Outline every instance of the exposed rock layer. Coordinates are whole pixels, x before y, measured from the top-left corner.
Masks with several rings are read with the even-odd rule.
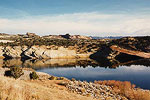
[[[7,58],[5,59],[11,58],[15,58],[30,59],[28,58],[37,59],[41,59],[45,58],[43,59],[52,58],[75,58],[90,57],[88,56],[92,53],[88,52],[90,53],[79,53],[75,50],[77,49],[73,49],[65,48],[61,46],[62,47],[57,47],[57,46],[54,48],[51,47],[53,46],[34,46],[30,47],[26,46],[18,46],[10,47],[12,46],[2,47],[1,45],[0,50],[0,57],[3,58]]]
[[[123,53],[131,55],[133,55],[145,58],[150,58],[150,53],[147,53],[138,51],[130,50],[122,48],[121,48],[118,46],[114,45],[110,47],[113,51],[117,51]]]

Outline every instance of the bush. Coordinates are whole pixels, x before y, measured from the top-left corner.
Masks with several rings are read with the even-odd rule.
[[[15,77],[13,78],[17,79],[25,73],[21,70],[23,69],[19,67],[11,67],[10,70],[6,71],[5,72],[5,76]]]
[[[76,81],[76,79],[74,78],[72,78],[71,81]]]
[[[62,77],[57,77],[57,80],[64,80],[66,78]]]
[[[31,74],[30,72],[30,79],[33,79],[34,80],[39,78],[36,72],[34,70]]]
[[[56,80],[57,78],[58,77],[52,76],[48,79],[51,80]]]

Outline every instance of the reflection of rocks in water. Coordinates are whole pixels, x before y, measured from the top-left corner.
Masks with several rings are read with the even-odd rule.
[[[118,67],[122,65],[125,65],[130,63],[131,65],[130,66],[134,64],[135,62],[140,60],[144,58],[142,58],[137,56],[125,54],[123,53],[121,53],[114,58],[115,59],[110,59],[110,61],[112,65],[110,67],[114,68]],[[144,63],[145,62],[141,62],[142,66]]]
[[[98,67],[99,66],[97,62],[91,59],[87,60],[78,60],[76,64],[76,66],[79,66],[84,68],[90,66],[94,67]]]
[[[138,65],[142,65],[148,67],[150,67],[150,59],[129,59],[131,60],[124,58],[124,60],[121,60],[117,59],[119,60],[114,59],[112,60],[106,59],[102,58],[104,59],[96,59],[96,61],[97,61],[99,66],[102,67],[108,68],[106,67],[112,68],[116,68],[120,66],[125,66]]]
[[[52,67],[62,67],[71,66],[75,65],[77,59],[44,59],[40,60],[35,60],[33,63],[32,60],[26,60],[24,64],[24,66],[29,67],[31,67],[35,69],[41,68]]]
[[[135,65],[139,65],[150,66],[150,59],[142,59],[138,60],[122,61],[115,60],[101,59],[96,60],[88,59],[44,59],[38,60],[40,59],[32,60],[26,60],[23,62],[22,63],[21,59],[17,59],[5,60],[0,59],[0,65],[1,65],[0,67],[6,67],[17,66],[30,68],[37,69],[51,67],[51,68],[54,67],[74,67],[79,66],[84,68],[89,66],[96,67],[103,67],[108,68],[106,67],[113,68],[114,68],[125,65],[128,66]]]
[[[31,68],[36,69],[50,67],[74,67],[78,66],[85,67],[89,65],[92,66],[92,65],[94,66],[98,66],[98,64],[92,60],[90,59],[44,59],[38,60],[40,59],[32,60],[26,60],[22,62],[22,60],[21,59],[17,59],[3,60],[1,58],[0,62],[2,66],[0,67],[5,67],[18,66]]]
[[[115,57],[115,59],[122,63],[125,62],[132,61],[136,60],[143,59],[143,58],[137,56],[125,54],[126,53],[121,53]]]
[[[125,62],[126,63],[120,63],[120,65],[121,67],[121,64],[124,65],[128,66],[135,65],[139,65],[143,66],[150,67],[150,59],[138,59],[140,60],[136,60]]]

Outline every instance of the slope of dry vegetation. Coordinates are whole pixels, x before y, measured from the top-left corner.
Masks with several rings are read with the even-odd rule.
[[[72,93],[69,93],[66,89],[65,87],[57,85],[58,82],[61,82],[61,80],[44,80],[46,81],[34,80],[27,81],[21,80],[16,80],[11,78],[3,77],[5,76],[0,76],[0,100],[95,100],[90,97],[87,97]]]
[[[94,94],[92,95],[88,95],[76,94],[78,93],[71,91],[77,88],[77,89],[81,90],[81,83],[82,85],[82,86],[86,86],[86,88],[89,92],[89,89],[92,89],[92,91],[96,91],[94,90],[96,89],[92,86],[95,84],[92,83],[82,82],[74,80],[71,81],[65,78],[61,77],[50,76],[50,75],[44,73],[38,72],[38,74],[32,76],[34,76],[34,77],[38,75],[38,78],[34,79],[36,80],[26,78],[28,75],[28,78],[30,74],[26,75],[28,70],[33,73],[33,72],[28,69],[25,72],[25,68],[24,70],[25,74],[21,76],[22,78],[17,79],[3,76],[2,73],[4,73],[4,71],[6,71],[9,69],[3,69],[3,72],[1,70],[0,81],[0,100],[94,100],[93,95],[98,94],[100,93],[101,97],[103,95],[105,96],[102,98],[106,99],[111,97],[109,96],[122,97],[125,99],[117,99],[119,100],[150,100],[150,91],[148,90],[146,90],[135,88],[135,85],[133,85],[129,82],[113,81],[95,81],[94,83],[98,85],[102,85],[99,92],[92,92]],[[73,82],[79,84],[76,86],[71,88],[67,88],[68,84]],[[104,93],[109,94],[108,96],[104,95],[105,94]],[[85,91],[86,90],[81,91],[84,93]],[[87,88],[88,87],[92,87],[94,88]],[[97,100],[101,100],[100,98]],[[112,99],[108,99],[108,100],[112,100]],[[117,100],[115,99],[113,99],[113,100]],[[34,74],[36,73],[35,71]]]
[[[115,92],[126,97],[130,100],[150,100],[150,91],[146,90],[138,89],[140,88],[135,88],[135,85],[130,83],[131,82],[126,81],[124,82],[112,80],[108,80],[110,81],[95,81],[95,83],[96,83],[104,85],[111,86],[113,88],[114,92]]]

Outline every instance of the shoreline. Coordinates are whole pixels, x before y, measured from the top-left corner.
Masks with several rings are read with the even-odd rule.
[[[120,63],[125,64],[129,62],[129,66],[131,60],[138,60],[144,58],[146,56],[140,56],[144,53],[147,53],[146,58],[148,58],[150,52],[149,41],[149,37],[125,37],[118,39],[93,39],[88,37],[76,36],[70,36],[69,34],[65,35],[55,36],[45,36],[41,37],[33,33],[28,33],[25,35],[8,35],[10,34],[5,35],[1,34],[1,40],[7,40],[7,43],[3,42],[0,42],[0,58],[4,58],[5,61],[2,60],[0,71],[0,99],[3,100],[64,100],[150,100],[150,90],[146,90],[138,88],[134,88],[136,86],[126,81],[124,82],[115,80],[87,82],[85,81],[78,81],[74,79],[70,80],[64,77],[60,77],[52,76],[48,74],[41,72],[37,72],[31,68],[22,68],[16,66],[23,66],[28,67],[35,66],[40,68],[43,66],[49,67],[49,65],[54,65],[58,66],[58,62],[61,65],[59,66],[76,64],[85,66],[89,65],[106,67],[112,68],[116,68]],[[72,61],[64,60],[58,60],[55,58],[76,58]],[[91,59],[84,62],[85,61],[79,61],[79,59]],[[114,49],[110,47],[115,45],[119,48]],[[16,61],[11,58],[19,58],[21,59]],[[137,50],[139,54],[135,54]],[[49,60],[46,58],[51,58]],[[11,40],[11,42],[8,41]]]
[[[121,98],[124,100],[129,100],[126,98],[130,98],[132,97],[136,94],[139,93],[140,95],[136,95],[135,99],[137,97],[142,99],[138,99],[140,100],[148,100],[149,97],[150,99],[150,91],[137,88],[129,82],[125,81],[126,82],[116,81],[99,81],[91,82],[81,81],[77,81],[74,79],[70,80],[66,78],[62,77],[58,77],[52,76],[46,73],[40,72],[35,72],[38,74],[39,78],[40,79],[35,80],[31,80],[29,76],[29,74],[33,71],[32,69],[24,68],[23,67],[24,75],[22,76],[18,79],[11,78],[4,76],[0,75],[1,79],[0,80],[0,84],[4,82],[3,81],[9,80],[15,82],[15,83],[22,82],[27,84],[31,84],[38,87],[38,86],[42,87],[40,86],[50,89],[50,90],[54,88],[54,86],[57,91],[61,91],[62,90],[68,93],[68,95],[71,94],[87,98],[87,100],[94,100],[99,99],[103,100],[104,99],[117,100],[121,100]],[[4,74],[4,71],[9,70],[8,68],[4,68],[3,72]],[[11,86],[13,87],[16,85],[11,83]],[[70,96],[69,98],[65,100],[72,100]],[[46,87],[51,84],[53,87]],[[63,100],[62,98],[60,99],[56,99],[53,100]],[[144,95],[145,96],[146,94],[146,98],[143,98]],[[78,98],[78,100],[83,100],[80,98]],[[21,99],[15,99],[18,100],[23,100]],[[43,91],[41,90],[45,88],[43,88],[39,91]],[[1,72],[2,74],[2,70],[1,68]],[[141,92],[142,94],[142,96],[141,97]],[[4,86],[2,85],[0,85],[0,86]],[[47,93],[49,94],[48,91]],[[58,93],[57,96],[59,95]],[[16,95],[11,95],[14,96]],[[9,99],[12,100],[14,99]],[[8,84],[10,84],[9,82]],[[31,89],[33,89],[32,87]],[[23,89],[22,91],[24,91]],[[3,92],[2,90],[1,92]],[[40,98],[42,97],[38,97]],[[40,100],[42,99],[38,99]],[[98,90],[95,90],[96,89]],[[126,94],[127,93],[129,94]],[[8,96],[9,98],[9,95]]]

